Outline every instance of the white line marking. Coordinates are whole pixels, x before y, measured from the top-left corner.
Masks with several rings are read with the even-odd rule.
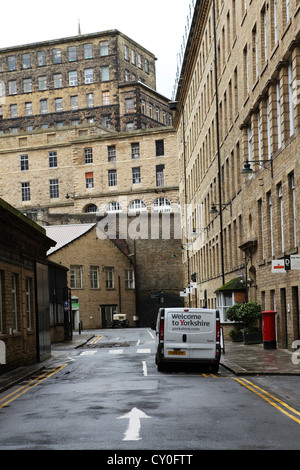
[[[143,367],[143,374],[144,376],[148,376],[147,365],[145,361],[142,361]]]
[[[123,354],[123,350],[122,350],[116,349],[118,350],[109,350],[109,352],[107,353],[112,354]]]

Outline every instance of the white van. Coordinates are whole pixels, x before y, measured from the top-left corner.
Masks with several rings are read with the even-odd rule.
[[[156,330],[156,351],[155,362],[159,371],[165,370],[169,365],[183,363],[187,363],[209,366],[214,373],[218,372],[221,352],[220,341],[220,327],[219,312],[215,310],[195,308],[159,308],[156,324],[151,327]]]

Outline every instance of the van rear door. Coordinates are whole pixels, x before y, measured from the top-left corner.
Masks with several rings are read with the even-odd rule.
[[[165,309],[164,353],[164,357],[173,360],[187,360],[204,362],[214,360],[216,356],[216,310],[188,308],[190,309]]]

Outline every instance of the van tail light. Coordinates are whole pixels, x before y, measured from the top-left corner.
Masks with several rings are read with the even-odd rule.
[[[219,342],[220,340],[220,322],[221,321],[217,320],[216,325],[216,341]]]
[[[160,323],[159,335],[159,339],[162,340],[164,339],[164,320],[165,319],[161,318]]]

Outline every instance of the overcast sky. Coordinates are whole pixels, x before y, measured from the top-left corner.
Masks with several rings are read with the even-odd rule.
[[[1,11],[0,48],[78,35],[78,19],[80,22],[82,35],[112,29],[117,29],[128,36],[156,55],[157,91],[167,97],[171,99],[175,81],[177,66],[177,55],[180,51],[189,12],[189,7],[193,0],[108,0],[104,1],[98,0],[52,0],[45,4],[39,0],[15,0],[11,5],[9,1],[2,2]]]

